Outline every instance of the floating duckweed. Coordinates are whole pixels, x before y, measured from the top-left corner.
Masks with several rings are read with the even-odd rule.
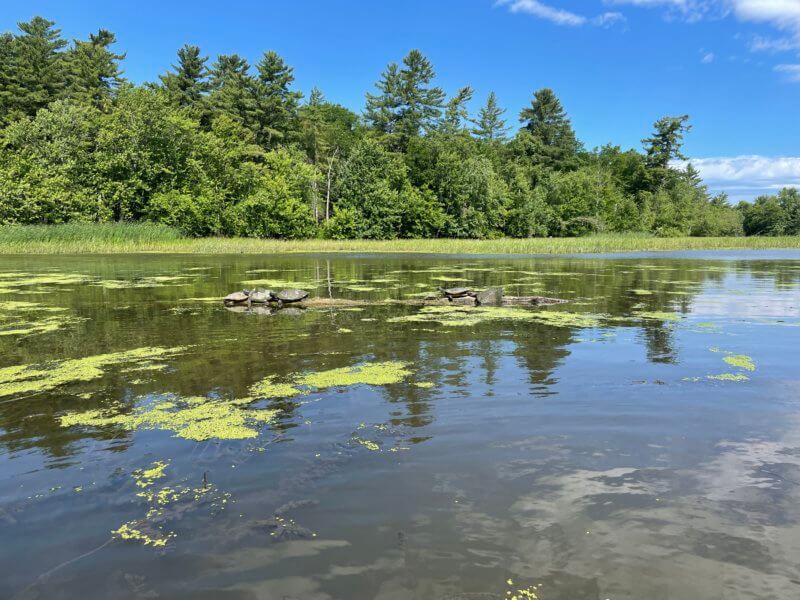
[[[353,330],[346,328],[342,327],[337,330],[338,333],[352,333],[353,331]]]
[[[51,365],[23,365],[0,368],[0,397],[21,394],[47,391],[66,384],[89,381],[102,377],[106,367],[129,362],[145,362],[169,358],[184,350],[184,347],[169,348],[157,347],[144,347],[127,351],[97,355],[87,357],[56,362]]]
[[[440,276],[433,277],[430,279],[434,281],[449,282],[470,282],[471,280],[467,278],[458,277]]]
[[[407,369],[408,363],[396,361],[385,361],[387,362],[367,363],[359,366],[334,369],[305,375],[298,378],[296,383],[312,388],[321,389],[340,386],[362,385],[385,385],[398,383],[408,376],[413,375],[411,371]]]
[[[712,322],[700,322],[695,324],[699,328],[708,330],[712,330],[716,331],[721,329],[720,325]]]
[[[649,320],[672,321],[678,321],[683,317],[679,314],[674,312],[650,311],[639,311],[633,314],[638,317]]]
[[[111,532],[114,537],[123,540],[131,540],[138,541],[147,546],[148,545],[155,547],[165,547],[169,540],[175,538],[176,534],[172,532],[167,532],[161,537],[154,537],[149,535],[138,528],[139,524],[138,521],[131,521],[122,525],[117,529]]]
[[[293,385],[285,383],[275,383],[275,376],[268,376],[250,388],[249,393],[256,398],[285,398],[295,396],[303,392]]]
[[[31,302],[19,301],[5,301],[0,303],[0,336],[21,335],[28,335],[53,332],[64,327],[82,322],[84,319],[63,314],[69,309],[62,307],[53,307]],[[33,315],[39,315],[43,313],[47,315],[35,320],[27,320]]]
[[[724,362],[734,367],[749,371],[755,371],[756,367],[751,357],[744,355],[730,355],[723,358]]]
[[[278,411],[265,409],[244,409],[241,405],[253,403],[252,397],[236,400],[221,400],[202,397],[178,398],[174,396],[137,407],[131,414],[122,414],[120,405],[113,410],[92,410],[75,413],[69,413],[60,417],[61,426],[66,427],[79,425],[99,427],[110,426],[118,426],[131,431],[142,429],[156,429],[172,431],[178,437],[195,441],[204,441],[210,439],[226,439],[231,440],[253,438],[258,436],[257,425],[273,421]]]
[[[435,385],[433,382],[429,382],[425,381],[426,382],[416,382],[414,385],[419,388],[424,389],[429,389],[435,387]]]
[[[274,279],[253,279],[240,282],[247,286],[259,286],[277,288],[315,288],[319,285],[313,281],[290,281]]]
[[[536,322],[559,327],[597,327],[600,323],[600,317],[596,315],[549,310],[534,310],[518,308],[500,307],[433,306],[425,306],[416,314],[391,318],[387,321],[393,323],[416,322],[436,322],[446,326],[472,326],[485,322],[507,320]]]
[[[165,472],[168,462],[162,461],[157,461],[148,469],[138,469],[133,472],[132,475],[136,483],[137,487],[144,488],[150,487],[158,479],[163,478],[166,474]]]
[[[346,287],[347,290],[359,292],[371,292],[376,291],[381,288],[365,285],[352,285]]]
[[[101,280],[94,283],[94,285],[108,289],[120,289],[161,287],[167,285],[189,285],[185,280],[192,276],[182,275],[176,276],[158,276],[144,277],[128,280]]]
[[[355,442],[371,451],[380,451],[380,446],[376,443],[370,440],[366,439],[356,436],[351,439]]]
[[[653,295],[654,293],[653,291],[645,289],[634,289],[630,291],[632,292],[632,293],[637,295],[644,296]]]
[[[736,382],[749,381],[749,376],[742,374],[725,373],[724,374],[714,375],[710,375],[706,378],[712,380],[727,381]]]

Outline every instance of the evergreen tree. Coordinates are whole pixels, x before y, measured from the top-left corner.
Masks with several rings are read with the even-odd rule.
[[[532,140],[536,148],[534,160],[557,170],[564,170],[573,166],[575,157],[580,149],[580,145],[576,137],[570,121],[563,107],[553,91],[547,87],[535,92],[531,106],[522,110],[520,114],[520,120],[524,125],[524,129],[531,134]]]
[[[159,77],[174,103],[180,106],[192,107],[200,103],[204,96],[209,90],[207,63],[207,57],[200,56],[200,48],[196,46],[187,44],[178,50],[178,64],[172,66],[173,71]]]
[[[249,74],[250,66],[247,60],[235,54],[231,55],[220,55],[212,67],[210,73],[210,85],[211,89],[210,102],[214,110],[224,113],[243,125],[250,128],[254,127],[255,117],[255,99],[253,94],[254,78]]]
[[[646,153],[648,167],[660,169],[667,169],[671,160],[676,159],[685,160],[686,158],[681,151],[684,136],[692,128],[688,123],[689,115],[683,115],[675,117],[665,116],[654,123],[655,130],[651,137],[642,140]]]
[[[5,33],[0,36],[0,126],[6,124],[8,116],[12,108],[13,96],[12,88],[13,74],[14,44],[14,36],[10,33]]]
[[[10,93],[9,114],[34,115],[37,111],[63,95],[66,80],[63,48],[67,47],[67,42],[61,37],[59,29],[54,28],[55,23],[38,16],[29,21],[17,24],[21,34],[15,37],[12,44],[12,59],[10,73],[8,77],[10,84],[6,92]]]
[[[367,122],[380,131],[396,135],[399,148],[406,148],[409,139],[419,135],[422,130],[431,130],[441,115],[445,95],[441,88],[430,85],[435,76],[435,72],[429,60],[418,50],[411,50],[403,60],[402,69],[393,63],[389,65],[376,86],[381,93],[376,95],[368,94],[365,115]]]
[[[464,130],[464,123],[467,122],[469,115],[466,105],[473,97],[473,89],[469,86],[464,86],[446,103],[445,113],[440,128],[442,132],[452,134]]]
[[[96,34],[90,34],[89,41],[76,41],[74,47],[67,53],[68,79],[68,95],[72,98],[88,102],[99,108],[106,105],[123,80],[121,74],[119,63],[125,58],[125,54],[116,54],[110,50],[110,46],[116,42],[115,35],[111,32],[101,28]]]
[[[367,93],[366,109],[364,115],[365,120],[375,129],[385,134],[393,134],[400,115],[400,109],[402,105],[401,92],[401,78],[397,63],[390,63],[378,82],[376,86],[380,93],[375,95]]]
[[[255,117],[255,129],[257,142],[269,149],[284,141],[296,127],[298,103],[302,97],[302,93],[289,89],[294,80],[293,71],[275,51],[267,51],[257,66],[257,76],[254,83]]]
[[[499,107],[495,93],[491,91],[485,104],[479,111],[478,118],[474,123],[476,127],[471,132],[480,139],[490,141],[504,139],[507,133],[506,123],[502,116],[506,110]]]

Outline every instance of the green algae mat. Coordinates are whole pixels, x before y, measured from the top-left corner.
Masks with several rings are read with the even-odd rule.
[[[794,598],[800,578],[796,539],[800,539],[800,428],[796,358],[800,323],[800,253],[720,253],[560,258],[416,257],[405,255],[160,255],[73,257],[0,257],[0,598],[314,598],[531,599],[540,600],[755,597]],[[418,299],[450,285],[480,289],[501,285],[508,296],[542,295],[570,300],[567,304],[540,307],[424,305]],[[322,302],[310,307],[223,307],[222,296],[252,286],[305,289]]]

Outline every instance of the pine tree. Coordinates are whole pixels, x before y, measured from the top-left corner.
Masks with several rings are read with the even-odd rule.
[[[8,117],[12,109],[13,97],[12,87],[13,77],[14,41],[13,35],[8,33],[0,35],[0,126],[5,125]]]
[[[159,77],[163,85],[174,102],[180,106],[192,107],[199,104],[209,89],[207,63],[207,57],[200,56],[200,48],[196,46],[187,44],[178,50],[178,64],[172,66],[173,71]]]
[[[454,134],[464,129],[464,123],[468,121],[469,114],[466,105],[473,97],[473,90],[470,86],[466,86],[459,89],[457,93],[447,102],[443,119],[440,128],[444,133]]]
[[[296,127],[297,110],[299,101],[302,97],[302,93],[289,89],[294,80],[293,71],[275,51],[267,51],[257,66],[257,76],[255,80],[255,109],[256,137],[258,142],[268,149],[272,148],[278,143],[286,139]]]
[[[114,92],[123,81],[119,64],[125,57],[125,54],[116,54],[109,49],[116,41],[115,35],[109,31],[101,29],[95,34],[90,34],[89,41],[76,41],[73,49],[68,52],[66,57],[68,69],[68,95],[73,98],[88,102],[99,108],[105,107],[112,97]]]
[[[535,92],[531,106],[522,110],[520,114],[520,121],[524,123],[524,127],[531,135],[539,150],[535,159],[546,166],[560,170],[569,168],[580,148],[570,121],[563,107],[553,91],[547,87]]]
[[[400,72],[397,63],[390,63],[378,82],[376,86],[380,93],[375,95],[367,93],[366,109],[364,114],[365,120],[373,127],[384,134],[391,134],[395,132],[395,127],[399,118],[399,112],[402,105]]]
[[[63,95],[66,83],[64,57],[63,49],[67,46],[67,42],[61,37],[59,29],[54,28],[54,22],[36,16],[31,21],[17,24],[21,34],[15,37],[11,45],[13,55],[9,77],[10,106],[9,114],[34,115],[37,111]]]
[[[422,129],[432,129],[440,117],[445,96],[441,88],[430,85],[435,76],[435,72],[429,60],[419,50],[411,50],[403,60],[402,69],[393,63],[389,65],[376,86],[381,93],[376,95],[368,94],[365,115],[367,122],[380,131],[397,135],[400,147],[405,148],[409,139],[419,135]]]
[[[647,163],[650,168],[667,169],[670,161],[674,159],[685,160],[686,158],[681,151],[684,136],[692,129],[688,123],[689,115],[683,115],[675,117],[665,116],[654,123],[655,130],[651,137],[641,140],[646,150]]]
[[[214,110],[225,113],[241,124],[249,128],[253,128],[255,121],[255,101],[253,93],[254,80],[250,73],[250,66],[247,60],[237,55],[220,55],[210,71],[210,83],[211,91],[210,102]]]
[[[508,130],[505,121],[502,117],[506,110],[499,107],[495,93],[491,91],[485,105],[479,110],[478,119],[473,123],[477,126],[471,132],[480,139],[490,141],[497,140],[501,140],[505,138]]]

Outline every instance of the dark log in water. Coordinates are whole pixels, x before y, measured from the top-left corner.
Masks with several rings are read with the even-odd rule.
[[[472,297],[456,298],[449,300],[443,297],[412,299],[360,300],[324,297],[313,297],[291,304],[291,306],[301,308],[346,308],[394,304],[412,306],[445,306],[449,305],[462,306],[477,306],[476,299]],[[485,307],[498,306],[540,306],[567,303],[569,300],[539,296],[503,296],[499,304],[488,304],[480,305]],[[244,313],[247,309],[247,303],[227,307]],[[269,313],[271,307],[263,306],[260,312]]]

